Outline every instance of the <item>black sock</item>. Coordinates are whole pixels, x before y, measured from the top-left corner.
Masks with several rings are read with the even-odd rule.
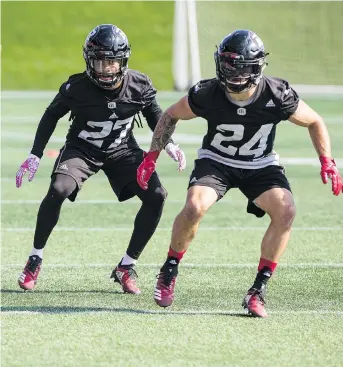
[[[260,270],[257,274],[253,285],[251,288],[254,288],[259,290],[263,290],[266,286],[267,282],[268,282],[272,275],[272,270],[268,267],[264,267],[264,268]]]
[[[171,267],[178,266],[180,261],[178,258],[172,256],[168,256],[163,266],[163,268],[166,267]]]
[[[164,275],[164,280],[169,279],[170,282],[172,278],[170,277],[176,277],[178,274],[178,268],[179,262],[180,260],[175,257],[169,256],[168,256],[164,264],[160,270]],[[169,285],[168,281],[167,282]]]

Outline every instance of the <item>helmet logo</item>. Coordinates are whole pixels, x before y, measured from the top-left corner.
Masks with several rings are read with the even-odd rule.
[[[97,27],[93,29],[88,35],[85,41],[85,44],[86,46],[90,38],[96,34],[98,30],[98,27]]]
[[[260,49],[263,49],[264,47],[262,40],[255,34],[253,34],[251,38],[255,41]]]
[[[121,37],[125,39],[127,38],[125,34],[121,29],[117,28],[116,27],[116,31],[114,28],[114,34],[120,35]]]
[[[242,116],[246,115],[246,109],[244,108],[238,108],[237,110],[237,114]]]

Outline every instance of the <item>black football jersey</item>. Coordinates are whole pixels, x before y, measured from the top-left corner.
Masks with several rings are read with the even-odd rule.
[[[199,158],[209,158],[224,164],[238,168],[255,169],[278,163],[278,156],[273,150],[276,127],[279,122],[287,119],[296,111],[299,101],[298,95],[285,80],[264,76],[258,85],[254,94],[249,101],[236,101],[228,98],[216,79],[205,80],[201,81],[189,90],[188,99],[190,107],[195,114],[207,120],[208,129],[198,153]]]
[[[70,111],[71,124],[66,138],[67,142],[83,147],[93,153],[114,153],[118,150],[129,148],[134,149],[138,147],[132,131],[136,114],[141,111],[148,121],[149,126],[153,129],[157,122],[162,112],[156,101],[156,90],[153,86],[151,81],[146,75],[134,70],[129,69],[119,91],[106,90],[98,87],[90,80],[85,72],[70,76],[66,82],[62,84],[56,97],[48,107],[42,119],[38,128],[33,148],[31,152],[41,157],[43,150],[55,127],[58,120]]]

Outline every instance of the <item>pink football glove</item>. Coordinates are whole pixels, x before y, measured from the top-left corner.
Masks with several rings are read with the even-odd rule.
[[[147,190],[148,188],[148,183],[154,171],[155,171],[156,161],[160,153],[161,152],[155,151],[148,151],[150,152],[144,154],[144,158],[137,170],[137,181],[139,185],[143,190]]]
[[[327,157],[320,156],[319,158],[321,163],[321,172],[320,172],[323,183],[325,184],[328,182],[328,178],[330,178],[332,182],[332,190],[334,195],[338,196],[342,191],[343,184],[342,179],[338,170],[335,163],[334,159]]]
[[[29,174],[28,179],[31,183],[37,170],[41,159],[31,153],[28,158],[23,162],[16,174],[16,187],[18,188],[20,187],[22,183],[22,179],[26,172],[29,171]]]
[[[172,143],[168,143],[164,148],[167,153],[174,161],[178,162],[178,171],[181,171],[185,169],[186,165],[186,158],[184,153],[179,147],[179,146]]]

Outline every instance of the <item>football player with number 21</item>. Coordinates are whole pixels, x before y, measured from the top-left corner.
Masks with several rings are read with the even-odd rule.
[[[137,195],[142,204],[135,218],[133,232],[126,253],[110,276],[123,287],[124,292],[139,294],[140,290],[136,283],[135,263],[149,240],[155,231],[160,219],[167,194],[156,173],[152,174],[149,190],[142,190],[136,182],[136,171],[143,158],[144,153],[139,147],[132,133],[135,122],[142,127],[139,115],[141,111],[152,131],[163,113],[156,100],[156,91],[147,75],[128,68],[128,61],[131,51],[126,35],[116,26],[109,24],[102,24],[93,29],[86,38],[83,49],[86,71],[69,77],[61,86],[55,98],[47,108],[39,124],[31,153],[19,169],[16,176],[16,186],[21,187],[23,175],[28,171],[28,178],[31,182],[37,170],[44,150],[60,118],[70,112],[71,123],[65,144],[61,149],[52,171],[50,187],[39,208],[32,250],[25,267],[18,280],[20,287],[26,290],[35,288],[43,257],[43,250],[52,231],[58,221],[62,204],[67,198],[73,202],[85,181],[102,169],[119,201],[125,201]],[[167,139],[164,149],[173,160],[177,161],[179,170],[184,170],[186,163],[184,153],[171,139]],[[94,250],[95,255],[99,250],[98,245]]]
[[[137,170],[137,181],[143,189],[148,189],[158,156],[175,129],[178,120],[186,120],[201,117],[207,120],[208,128],[196,161],[194,169],[190,177],[186,204],[174,221],[170,246],[167,258],[160,271],[154,292],[154,298],[157,304],[163,307],[169,307],[174,300],[174,289],[178,271],[178,266],[196,233],[201,219],[209,208],[232,188],[238,188],[248,199],[247,212],[261,218],[266,212],[270,218],[270,224],[262,240],[261,255],[255,280],[243,300],[243,307],[252,315],[259,317],[266,317],[265,302],[266,284],[271,277],[288,242],[295,213],[295,206],[290,186],[273,146],[277,124],[283,120],[288,120],[296,125],[307,128],[321,164],[321,177],[324,183],[331,179],[333,195],[339,195],[342,190],[342,180],[331,153],[330,141],[327,129],[322,117],[299,98],[295,90],[284,80],[278,78],[263,76],[267,54],[260,38],[254,33],[248,30],[236,30],[224,38],[214,55],[216,67],[216,78],[201,81],[191,88],[188,94],[166,110],[159,121],[153,135],[150,150]]]

